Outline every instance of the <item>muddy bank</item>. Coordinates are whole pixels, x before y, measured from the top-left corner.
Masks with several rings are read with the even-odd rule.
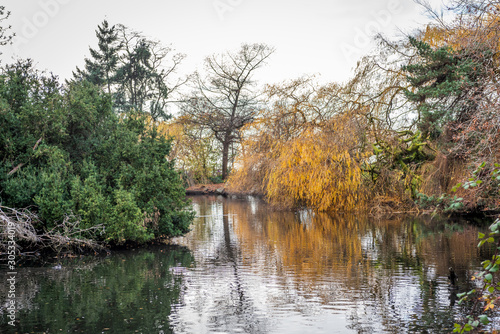
[[[219,183],[221,184],[205,184],[195,185],[187,188],[186,191],[186,195],[208,195],[213,194],[227,196],[228,194],[224,183]]]

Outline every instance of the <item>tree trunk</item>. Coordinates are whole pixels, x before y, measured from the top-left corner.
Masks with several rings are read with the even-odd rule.
[[[228,175],[228,164],[230,141],[226,139],[222,144],[223,144],[222,159],[222,179],[225,181]]]

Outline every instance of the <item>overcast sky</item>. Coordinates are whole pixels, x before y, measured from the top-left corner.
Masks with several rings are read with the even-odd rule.
[[[201,65],[205,56],[230,50],[237,50],[242,43],[265,43],[275,47],[276,51],[258,77],[261,82],[272,83],[295,78],[305,74],[318,74],[321,82],[341,82],[347,80],[360,57],[369,52],[374,45],[371,39],[378,31],[392,37],[407,32],[427,21],[420,7],[411,0],[141,0],[6,0],[1,1],[12,14],[7,23],[12,25],[17,38],[13,46],[3,48],[2,62],[10,62],[13,56],[34,59],[40,69],[47,70],[67,79],[76,66],[82,66],[84,57],[89,57],[88,47],[97,47],[95,28],[106,18],[110,24],[120,23],[173,47],[187,56],[180,69],[189,74]],[[439,7],[442,0],[432,0],[434,6]]]

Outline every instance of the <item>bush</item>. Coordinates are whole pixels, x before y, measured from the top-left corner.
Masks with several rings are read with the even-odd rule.
[[[187,232],[194,214],[188,205],[180,176],[174,169],[173,162],[167,159],[171,149],[170,141],[161,136],[142,114],[117,115],[113,113],[110,97],[88,82],[72,82],[63,90],[54,78],[48,77],[32,69],[30,62],[19,62],[3,69],[0,78],[0,127],[6,130],[0,136],[0,174],[0,204],[15,208],[35,206],[42,223],[38,228],[45,231],[61,224],[67,216],[76,215],[84,228],[101,225],[106,229],[101,238],[109,243],[122,243],[127,241],[144,242],[160,236],[177,236]]]

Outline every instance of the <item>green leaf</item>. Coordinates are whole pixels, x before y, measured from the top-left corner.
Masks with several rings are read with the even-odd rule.
[[[490,322],[487,316],[485,315],[480,315],[479,317],[479,321],[484,325],[490,324],[488,323]]]
[[[490,281],[493,279],[493,278],[492,274],[489,273],[484,276],[485,280]]]
[[[478,238],[481,239],[485,237],[485,234],[480,232],[478,234]]]

